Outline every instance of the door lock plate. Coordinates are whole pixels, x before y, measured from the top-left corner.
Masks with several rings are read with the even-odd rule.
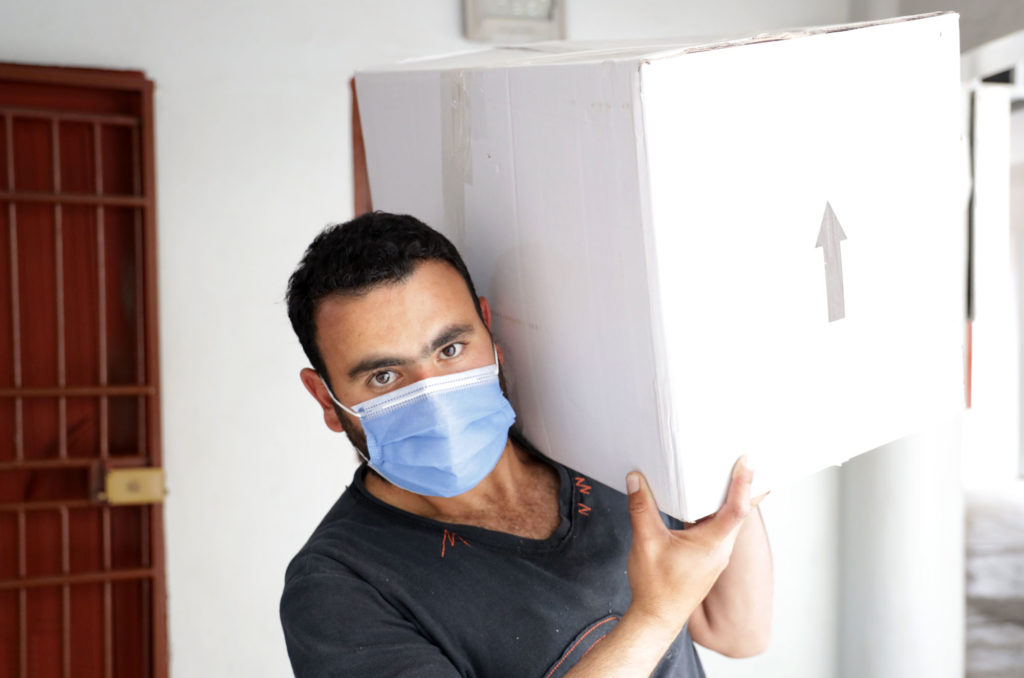
[[[104,489],[99,498],[111,505],[130,505],[162,503],[165,494],[164,481],[164,472],[162,468],[132,468],[130,469],[113,469],[106,472],[104,484]]]

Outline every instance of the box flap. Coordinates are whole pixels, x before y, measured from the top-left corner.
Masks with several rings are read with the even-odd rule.
[[[727,37],[670,38],[641,40],[569,41],[552,41],[502,47],[409,60],[390,65],[365,69],[361,73],[403,72],[426,70],[507,68],[541,65],[596,63],[611,61],[649,60],[782,40],[788,40],[930,18],[955,12],[933,12],[924,14],[873,21],[816,27],[787,29],[756,34]]]

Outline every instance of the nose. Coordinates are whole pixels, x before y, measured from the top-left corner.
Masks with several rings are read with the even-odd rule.
[[[408,373],[409,377],[409,383],[415,383],[428,378],[444,375],[448,373],[443,368],[443,366],[432,361],[426,360],[417,363],[410,368]]]

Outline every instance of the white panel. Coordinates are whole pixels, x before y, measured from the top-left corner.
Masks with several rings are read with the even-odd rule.
[[[761,455],[759,482],[775,487],[915,431],[936,411],[962,408],[964,248],[959,165],[959,95],[956,17],[945,15],[835,31],[812,31],[656,52],[643,60],[627,45],[609,51],[590,44],[577,54],[558,44],[494,58],[479,54],[437,61],[364,73],[359,82],[375,207],[415,213],[453,237],[496,312],[496,333],[508,351],[514,399],[527,434],[550,455],[616,487],[630,468],[645,470],[666,510],[692,519],[718,508],[733,461],[743,452]],[[830,322],[824,250],[815,246],[828,204],[847,235],[833,255],[833,285],[843,284],[844,317]]]
[[[375,208],[413,212],[454,239],[465,257],[479,292],[491,299],[496,337],[506,352],[509,387],[525,434],[549,455],[586,470],[614,487],[621,487],[625,474],[636,466],[636,448],[663,454],[654,396],[656,367],[653,356],[634,131],[635,63],[565,66],[543,69],[474,69],[406,74],[400,83],[392,73],[363,75],[358,81],[362,111],[373,123],[364,126]],[[467,181],[460,189],[465,229],[455,227],[451,192],[443,204],[437,168],[450,167],[461,143],[446,135],[442,120],[431,113],[442,98],[429,93],[454,75],[464,83],[463,133],[470,138],[469,156],[457,162]],[[671,477],[656,473],[649,479],[660,497],[672,497]],[[391,98],[401,95],[416,105],[394,105]],[[416,183],[413,176],[436,174]]]
[[[398,73],[378,74],[371,79],[357,73],[356,81],[366,153],[367,168],[370,178],[388,176],[388,181],[370,181],[371,197],[374,208],[399,213],[410,213],[443,231],[445,219],[442,185],[441,144],[442,105],[439,73]]]
[[[780,41],[653,61],[642,73],[654,227],[677,449],[688,515],[703,515],[720,503],[732,461],[741,453],[757,453],[761,481],[772,487],[918,430],[933,412],[963,407],[962,369],[964,236],[958,177],[959,96],[956,18],[949,15],[795,40]],[[829,322],[823,250],[815,246],[827,203],[831,205],[847,237],[841,244],[846,317]]]

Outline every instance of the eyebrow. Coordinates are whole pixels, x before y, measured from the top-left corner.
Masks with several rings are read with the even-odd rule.
[[[362,360],[350,369],[348,373],[349,380],[353,380],[363,374],[383,368],[407,365],[413,361],[405,358],[386,356],[371,356]],[[473,329],[471,325],[465,324],[454,324],[446,327],[431,341],[422,353],[422,357],[427,357],[435,351],[448,344],[471,333]]]
[[[471,333],[473,328],[469,325],[462,324],[460,325],[451,325],[445,328],[430,344],[427,351],[424,354],[423,358],[450,343]]]

